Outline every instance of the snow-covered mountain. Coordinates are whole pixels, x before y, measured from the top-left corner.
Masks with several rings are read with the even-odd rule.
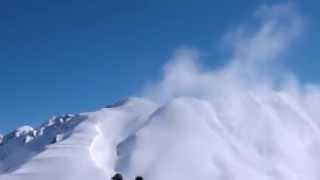
[[[320,135],[318,118],[320,112],[314,110],[314,104],[308,104],[289,94],[279,92],[275,92],[264,96],[248,93],[232,97],[223,101],[215,102],[197,98],[184,97],[176,98],[166,104],[162,105],[140,98],[131,98],[111,106],[107,106],[95,112],[83,113],[75,115],[68,114],[52,118],[46,123],[35,129],[28,126],[24,126],[4,136],[1,141],[0,150],[0,180],[69,180],[73,179],[84,180],[90,179],[101,180],[109,179],[115,172],[120,172],[128,179],[132,179],[137,175],[141,175],[147,179],[157,180],[170,179],[240,180],[245,179],[258,180],[299,180],[304,179],[315,180],[320,178],[318,168],[320,164]]]
[[[143,98],[129,98],[93,112],[70,114],[54,117],[36,129],[28,126],[20,127],[8,134],[0,137],[0,180],[107,180],[117,172],[122,173],[127,180],[139,175],[149,180],[320,180],[320,152],[320,84],[301,83],[295,75],[281,68],[282,56],[304,28],[303,18],[296,11],[291,2],[277,5],[259,7],[253,14],[254,20],[253,26],[242,25],[223,36],[226,44],[230,44],[230,60],[220,68],[212,69],[198,63],[202,56],[202,51],[185,48],[179,49],[164,67],[163,77],[157,82],[149,83],[142,93]]]

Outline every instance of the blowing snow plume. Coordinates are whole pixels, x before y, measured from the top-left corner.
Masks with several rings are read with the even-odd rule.
[[[157,102],[165,103],[163,117],[155,119],[167,127],[158,131],[158,136],[166,136],[169,141],[156,139],[152,142],[163,142],[162,146],[158,145],[151,151],[162,151],[167,159],[162,156],[158,158],[163,164],[161,169],[166,169],[164,179],[198,179],[291,179],[318,179],[320,175],[317,171],[319,164],[319,123],[318,118],[320,114],[317,109],[320,104],[320,97],[318,85],[301,85],[293,74],[281,67],[281,59],[295,39],[300,35],[303,29],[303,19],[295,10],[293,4],[282,4],[271,6],[263,6],[254,13],[255,23],[250,26],[240,26],[234,31],[226,33],[224,39],[231,48],[231,57],[228,64],[217,70],[211,70],[201,65],[201,54],[195,49],[179,49],[165,67],[163,79],[158,82],[148,85],[145,91],[145,96]],[[181,134],[181,128],[186,126],[185,130]],[[191,172],[191,176],[182,172]],[[177,172],[177,167],[182,171]]]
[[[277,86],[281,85],[285,86],[290,80],[289,74],[285,73],[280,74],[275,70],[281,63],[281,57],[287,50],[290,44],[299,35],[302,30],[302,18],[295,12],[293,4],[282,4],[273,6],[264,6],[258,9],[254,14],[254,23],[250,25],[237,27],[236,30],[226,33],[224,37],[225,42],[231,51],[230,55],[231,57],[228,64],[218,70],[211,70],[205,67],[201,66],[201,55],[196,49],[179,48],[164,69],[164,76],[161,81],[150,85],[145,89],[146,96],[161,102],[165,102],[176,97],[184,96],[188,96],[207,99],[214,99],[233,95],[237,95],[262,88],[266,88],[273,89]],[[282,81],[281,84],[277,83],[281,79],[287,81]]]
[[[171,180],[175,179],[188,180],[200,179],[209,180],[302,180],[318,180],[320,176],[318,169],[320,165],[320,135],[318,118],[320,114],[317,108],[320,104],[320,93],[317,85],[301,85],[293,75],[281,68],[281,72],[276,69],[280,66],[282,57],[303,29],[302,19],[290,3],[271,6],[263,6],[254,13],[255,23],[250,26],[240,26],[234,31],[226,33],[224,39],[231,49],[231,57],[228,64],[217,70],[211,70],[201,65],[201,54],[194,49],[179,49],[165,67],[163,79],[148,86],[144,92],[144,98],[130,98],[97,111],[57,117],[37,129],[18,130],[1,138],[0,155],[0,180],[49,180],[92,179],[101,180],[110,178],[117,172],[123,174],[126,179],[132,179],[138,175],[154,180]],[[24,161],[15,161],[15,157],[24,157]]]

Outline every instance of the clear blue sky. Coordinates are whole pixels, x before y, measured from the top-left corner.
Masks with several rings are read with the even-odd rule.
[[[137,1],[107,0],[11,0],[0,2],[0,132],[7,132],[17,126],[28,124],[36,126],[56,114],[89,111],[97,109],[139,91],[147,80],[159,79],[161,68],[176,47],[183,45],[189,45],[202,50],[212,52],[214,57],[206,63],[212,66],[218,66],[225,63],[219,60],[223,53],[219,50],[217,42],[228,28],[247,20],[258,6],[282,1],[260,0],[224,1],[202,0],[175,0],[153,1],[141,0]],[[290,68],[300,76],[303,81],[320,81],[319,72],[320,62],[318,58],[320,43],[320,2],[307,0],[296,2],[299,12],[308,19],[308,33],[295,48],[300,51],[291,55]]]

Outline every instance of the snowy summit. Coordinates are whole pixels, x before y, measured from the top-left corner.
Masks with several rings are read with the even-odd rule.
[[[230,61],[218,69],[212,69],[201,66],[199,62],[202,54],[197,50],[185,48],[178,49],[174,55],[164,68],[164,75],[160,80],[147,85],[139,97],[128,98],[93,112],[55,116],[36,128],[24,126],[0,137],[0,180],[107,180],[119,173],[127,180],[142,177],[146,180],[319,180],[320,151],[320,85],[302,83],[291,73],[281,69],[281,73],[274,70],[282,66],[276,66],[286,50],[303,29],[302,19],[290,3],[272,6],[263,6],[256,11],[253,16],[257,22],[250,28],[242,26],[225,35],[225,42],[231,45]],[[111,76],[120,84],[127,81],[115,76]]]
[[[220,179],[266,179],[271,180],[288,179],[316,179],[318,172],[316,164],[320,161],[316,150],[320,148],[318,124],[309,115],[319,115],[318,112],[310,112],[307,106],[303,106],[291,94],[275,93],[264,98],[250,94],[234,97],[217,104],[206,100],[194,98],[177,98],[163,105],[140,98],[131,98],[116,105],[93,112],[58,116],[50,120],[37,129],[26,126],[20,128],[4,136],[0,149],[0,180],[52,180],[56,179],[65,180],[76,179],[83,180],[90,179],[103,180],[113,176],[117,172],[121,172],[127,180],[141,174],[146,179],[160,180],[165,179]]]

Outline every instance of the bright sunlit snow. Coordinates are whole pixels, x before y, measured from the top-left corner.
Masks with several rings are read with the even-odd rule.
[[[164,69],[163,78],[158,82],[151,83],[146,86],[140,98],[129,98],[96,111],[77,114],[70,114],[54,117],[36,129],[24,126],[0,138],[0,180],[103,180],[108,179],[117,172],[122,173],[126,179],[132,179],[139,174],[147,180],[192,180],[196,179],[215,180],[318,180],[320,176],[319,170],[320,164],[320,122],[318,118],[320,114],[320,91],[317,85],[301,85],[295,76],[283,69],[281,73],[274,73],[275,64],[281,64],[281,56],[303,29],[302,19],[290,3],[271,6],[264,6],[258,9],[254,15],[259,24],[249,31],[249,27],[241,26],[236,30],[226,33],[225,40],[232,50],[230,61],[223,68],[213,71],[201,65],[201,53],[193,49],[179,48]]]

